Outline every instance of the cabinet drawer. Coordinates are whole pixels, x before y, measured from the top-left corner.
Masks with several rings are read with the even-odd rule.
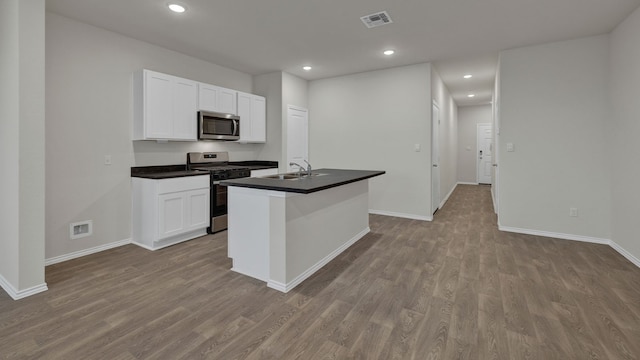
[[[183,177],[177,178],[157,180],[157,188],[158,194],[162,194],[176,192],[185,191],[197,189],[208,188],[209,186],[209,174],[203,175]]]

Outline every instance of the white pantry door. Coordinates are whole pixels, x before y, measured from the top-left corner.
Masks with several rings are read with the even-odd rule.
[[[288,166],[292,161],[303,166],[306,165],[304,161],[308,161],[308,110],[303,108],[298,107],[288,104],[287,111],[287,168],[289,172],[298,170],[298,166]]]
[[[477,152],[478,157],[477,164],[477,182],[481,184],[492,184],[492,169],[493,149],[492,128],[491,124],[477,124]]]

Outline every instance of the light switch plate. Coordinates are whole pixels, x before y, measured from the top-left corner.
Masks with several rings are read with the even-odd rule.
[[[508,143],[506,144],[507,150],[507,152],[512,152],[516,151],[514,149],[514,144],[512,143]]]

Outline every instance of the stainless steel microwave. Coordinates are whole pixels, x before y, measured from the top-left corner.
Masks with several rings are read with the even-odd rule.
[[[240,117],[236,115],[230,114],[207,111],[198,111],[198,139],[217,140],[240,140]]]

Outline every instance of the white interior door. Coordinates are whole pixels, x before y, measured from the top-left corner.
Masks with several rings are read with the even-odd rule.
[[[298,167],[288,165],[292,162],[305,166],[304,160],[308,161],[308,110],[300,107],[289,105],[287,109],[287,167],[288,171],[297,171]]]
[[[493,141],[493,132],[491,124],[477,124],[477,182],[481,184],[492,184]]]
[[[434,101],[432,109],[432,174],[431,178],[432,182],[432,205],[431,203],[432,214],[438,210],[440,202],[440,180],[439,147],[439,134],[440,114],[440,110],[437,104]]]

